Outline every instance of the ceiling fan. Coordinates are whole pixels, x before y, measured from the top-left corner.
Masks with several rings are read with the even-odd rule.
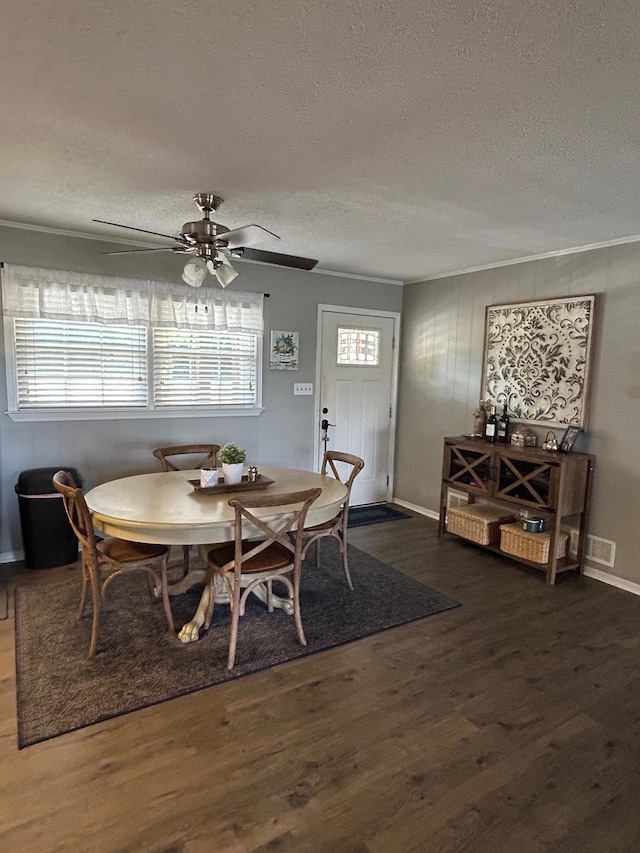
[[[92,221],[167,238],[174,241],[174,246],[137,249],[104,253],[112,255],[154,251],[171,251],[175,253],[194,255],[185,265],[182,278],[189,286],[200,287],[208,272],[216,277],[221,286],[225,287],[235,279],[238,273],[231,264],[230,258],[241,258],[303,270],[311,270],[317,264],[317,260],[257,249],[252,246],[264,239],[266,234],[280,240],[278,235],[261,226],[253,224],[232,230],[211,220],[211,214],[218,210],[223,201],[222,197],[209,193],[196,193],[192,199],[203,214],[202,220],[184,223],[180,234],[175,236],[97,219]]]

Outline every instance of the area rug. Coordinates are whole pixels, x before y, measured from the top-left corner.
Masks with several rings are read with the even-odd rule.
[[[350,507],[349,512],[348,527],[355,527],[375,524],[390,521],[411,518],[410,515],[387,504],[380,504],[378,505],[370,505]]]
[[[357,549],[349,547],[350,569],[355,590],[347,588],[338,551],[328,541],[323,548],[321,568],[315,568],[315,557],[303,567],[301,605],[307,647],[299,646],[292,618],[279,611],[270,614],[253,596],[240,627],[236,664],[231,674],[227,670],[229,607],[224,605],[216,607],[211,627],[199,642],[183,645],[176,636],[167,633],[161,606],[149,602],[145,578],[134,576],[118,578],[109,589],[103,606],[98,655],[87,659],[91,619],[75,620],[80,578],[71,578],[55,585],[19,587],[16,591],[16,649],[18,744],[20,748],[105,720],[359,639],[378,632],[457,607],[458,603]],[[197,587],[171,600],[177,627],[193,617],[202,587]]]

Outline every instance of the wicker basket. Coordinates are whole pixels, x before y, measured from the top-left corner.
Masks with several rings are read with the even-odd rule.
[[[477,503],[462,507],[448,508],[446,516],[446,527],[449,532],[482,545],[490,545],[497,544],[500,539],[500,525],[515,518],[515,514],[508,510],[487,504]]]
[[[521,521],[510,524],[500,525],[500,547],[505,553],[541,564],[547,563],[549,558],[551,532],[530,533],[523,530]],[[562,529],[557,537],[556,548],[557,557],[561,558],[566,555],[569,533]]]

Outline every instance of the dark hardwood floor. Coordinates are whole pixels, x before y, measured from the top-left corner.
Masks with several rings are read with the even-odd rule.
[[[350,543],[462,602],[462,607],[363,640],[116,719],[18,751],[16,744],[14,638],[11,592],[16,583],[50,583],[70,569],[33,572],[0,565],[0,587],[10,588],[9,619],[0,622],[0,851],[91,853],[268,853],[450,853],[637,853],[640,849],[640,598],[570,572],[549,588],[541,574],[449,536],[439,541],[435,521],[417,517],[353,530]]]

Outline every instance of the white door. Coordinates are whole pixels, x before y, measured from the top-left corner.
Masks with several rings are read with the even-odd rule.
[[[390,479],[392,463],[392,435],[395,422],[393,396],[395,385],[394,332],[396,317],[364,313],[360,314],[320,309],[320,392],[318,400],[319,464],[325,449],[321,423],[325,418],[329,423],[327,448],[359,455],[365,460],[365,466],[354,482],[351,498],[352,505],[382,502],[390,497]]]

